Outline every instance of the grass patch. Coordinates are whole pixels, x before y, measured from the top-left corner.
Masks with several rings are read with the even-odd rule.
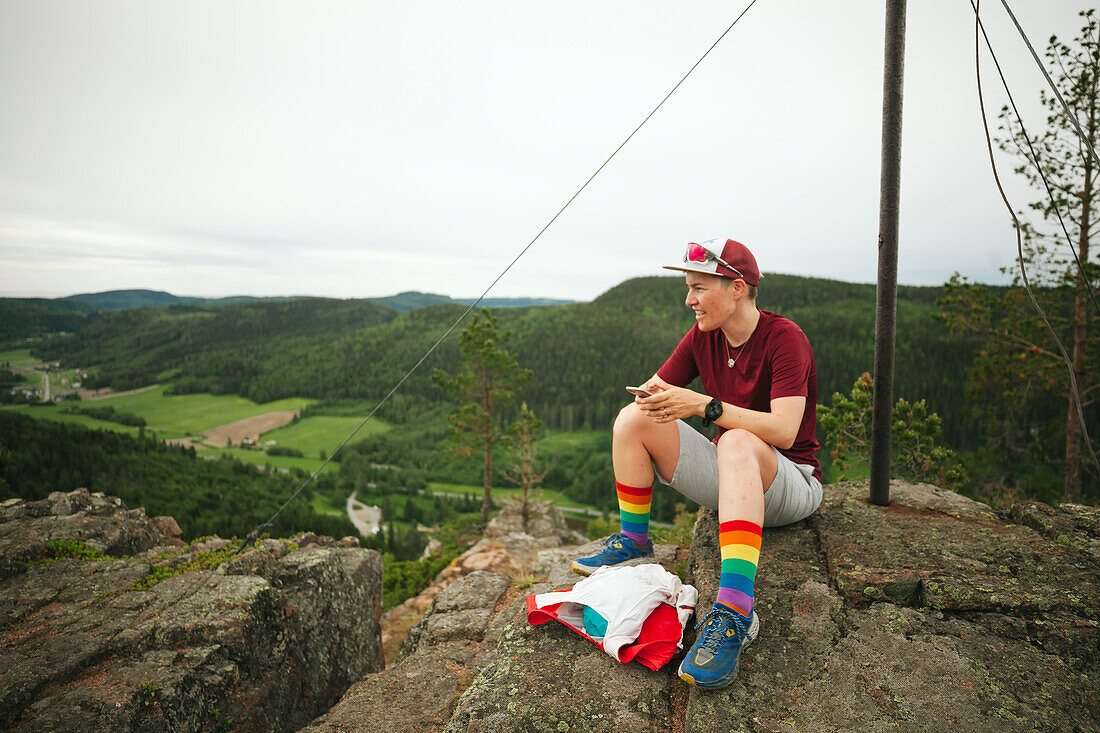
[[[83,542],[76,540],[58,540],[48,542],[43,555],[36,559],[33,564],[38,565],[48,565],[63,559],[72,559],[84,561],[103,561],[115,559],[102,553],[93,547]]]
[[[43,361],[32,356],[29,349],[16,349],[14,350],[0,351],[0,364],[6,363],[10,363],[12,368],[21,367],[31,367],[39,364]]]
[[[693,533],[697,512],[687,512],[685,505],[679,503],[672,527],[656,525],[651,526],[650,531],[651,536],[656,544],[672,544],[682,547],[690,547],[693,539]]]
[[[260,466],[271,465],[274,469],[300,470],[310,474],[317,469],[322,461],[316,457],[271,456],[258,449],[238,448],[219,448],[202,445],[196,447],[196,454],[205,457],[213,458],[227,456],[248,464]],[[322,469],[322,473],[331,473],[339,471],[339,462],[330,462]]]
[[[112,407],[118,412],[142,416],[147,422],[146,430],[154,432],[162,439],[194,436],[205,430],[246,418],[271,412],[302,408],[314,401],[306,398],[291,398],[260,404],[232,395],[191,394],[185,395],[164,395],[165,386],[139,393],[86,402],[88,406]],[[61,406],[50,405],[38,407],[19,406],[10,408],[38,418],[64,422],[77,422],[95,428],[104,428],[136,435],[136,429],[84,416],[61,413]]]
[[[221,549],[215,550],[194,552],[192,558],[186,562],[171,566],[167,564],[153,565],[150,573],[135,582],[122,592],[147,590],[168,579],[187,573],[202,570],[213,570],[232,557],[242,541],[236,538]]]
[[[299,450],[307,457],[317,458],[322,450],[329,455],[360,423],[363,417],[346,417],[321,415],[305,417],[294,423],[263,433],[260,438],[261,445],[270,440],[275,440],[278,446]],[[387,431],[392,428],[391,424],[373,417],[356,433],[355,440]]]
[[[861,462],[855,462],[851,463],[848,470],[842,471],[831,462],[821,463],[822,475],[822,484],[830,484],[845,481],[852,481],[866,479],[870,477],[870,467],[869,463]]]
[[[570,450],[585,446],[598,445],[609,441],[608,431],[589,431],[579,430],[566,432],[562,431],[545,431],[538,443],[539,450],[548,453],[560,450]]]
[[[314,511],[318,514],[336,516],[343,516],[347,514],[344,506],[337,508],[328,497],[319,493],[315,493],[311,498],[310,503]]]
[[[290,398],[259,404],[245,398],[233,395],[190,394],[184,395],[164,395],[165,386],[161,386],[151,390],[135,394],[96,400],[98,404],[109,405],[120,411],[139,415],[145,418],[150,429],[165,437],[178,437],[197,434],[204,430],[247,418],[271,412],[303,408],[314,401],[306,398]]]
[[[29,349],[17,349],[15,350],[0,351],[0,365],[8,363],[12,371],[23,376],[26,380],[20,383],[21,387],[44,390],[45,381],[44,376],[41,372],[33,371],[33,368],[43,364],[42,360],[31,356]],[[61,386],[58,372],[51,380],[51,385],[56,388]]]
[[[302,408],[313,401],[305,398],[291,398],[260,404],[236,396],[203,394],[165,395],[163,386],[142,393],[73,404],[38,406],[16,406],[8,408],[40,419],[79,424],[92,429],[106,429],[134,436],[139,434],[139,428],[101,419],[71,410],[110,407],[117,413],[143,417],[147,424],[145,430],[161,439],[198,436],[202,431],[242,419],[271,412]],[[263,434],[260,441],[276,440],[278,446],[300,450],[304,457],[269,455],[258,449],[234,448],[200,445],[195,452],[206,457],[216,457],[226,454],[248,464],[291,470],[296,469],[311,473],[321,464],[320,451],[329,452],[336,448],[360,422],[361,418],[329,416],[313,416]],[[355,437],[364,437],[389,430],[392,426],[384,421],[372,418]],[[330,462],[323,472],[339,471],[339,464]]]
[[[61,423],[75,423],[91,429],[108,430],[134,436],[139,435],[139,428],[102,420],[84,414],[63,412],[64,408],[70,406],[70,402],[59,405],[47,405],[30,407],[26,405],[7,406],[2,409],[23,413],[29,417]]]

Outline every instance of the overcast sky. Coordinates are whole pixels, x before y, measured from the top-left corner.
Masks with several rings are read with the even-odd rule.
[[[0,0],[0,296],[50,296],[140,287],[201,296],[306,294],[340,297],[381,296],[412,289],[469,298],[480,293],[675,83],[748,2],[393,0],[357,2]],[[589,300],[628,277],[661,273],[688,241],[729,235],[751,246],[764,270],[868,282],[876,278],[884,4],[881,0],[760,0],[691,77],[491,293]],[[1012,262],[1016,242],[991,177],[975,94],[972,11],[967,0],[920,0],[908,6],[899,281],[908,284],[940,284],[956,270],[977,280],[1002,281],[998,269]],[[1043,124],[1036,98],[1044,82],[999,1],[985,0],[982,14],[1027,124]],[[1013,0],[1013,9],[1036,45],[1053,34],[1072,39],[1087,3],[1060,0]],[[985,55],[987,107],[995,111],[1006,101]],[[1016,179],[1008,189],[1019,209],[1036,195]],[[1003,176],[1014,163],[1001,156]]]

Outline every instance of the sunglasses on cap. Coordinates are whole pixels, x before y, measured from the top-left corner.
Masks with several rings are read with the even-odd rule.
[[[740,271],[732,266],[714,252],[697,243],[690,243],[687,247],[683,258],[683,262],[691,262],[703,264],[707,262],[714,262],[727,268],[733,272],[739,277],[745,277]]]

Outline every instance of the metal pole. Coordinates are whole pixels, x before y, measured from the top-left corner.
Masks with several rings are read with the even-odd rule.
[[[886,9],[880,201],[879,248],[875,351],[870,502],[883,506],[889,503],[890,466],[896,312],[898,227],[900,203],[900,169],[906,0],[887,0]]]

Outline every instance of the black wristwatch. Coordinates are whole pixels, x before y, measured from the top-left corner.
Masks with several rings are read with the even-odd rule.
[[[701,424],[705,427],[711,425],[714,421],[720,418],[724,411],[723,404],[719,399],[715,398],[710,401],[706,406],[704,412],[704,417]]]

